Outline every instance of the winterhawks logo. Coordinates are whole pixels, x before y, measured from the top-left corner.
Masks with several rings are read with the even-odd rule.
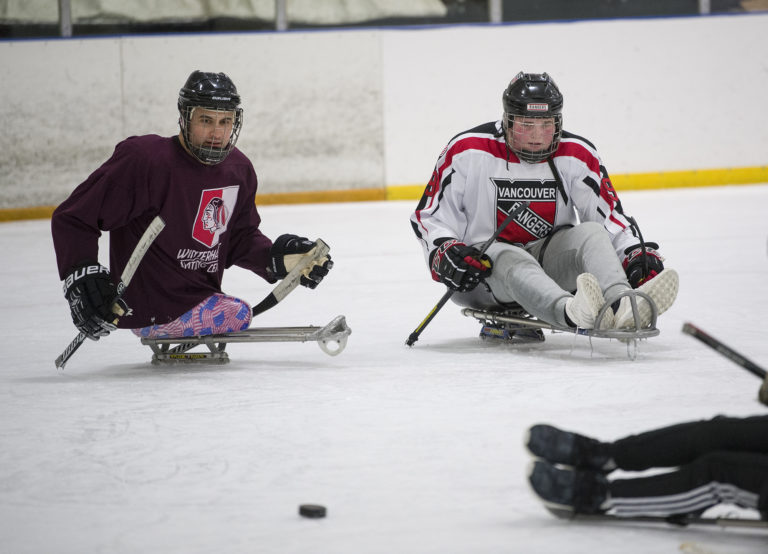
[[[192,232],[193,238],[207,247],[212,248],[218,244],[221,236],[226,230],[237,200],[239,186],[203,190]]]

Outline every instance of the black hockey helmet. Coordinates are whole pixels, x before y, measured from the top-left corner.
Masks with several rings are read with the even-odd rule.
[[[205,164],[217,164],[224,160],[235,146],[243,122],[243,112],[240,106],[240,97],[232,80],[224,73],[204,72],[197,70],[191,73],[183,87],[179,90],[178,107],[180,115],[179,125],[187,147],[193,155]],[[234,124],[227,144],[223,147],[194,146],[190,141],[190,124],[195,107],[224,112],[234,112]]]
[[[522,160],[533,163],[545,160],[558,149],[562,131],[562,117],[563,97],[553,79],[546,73],[541,74],[520,72],[512,80],[506,88],[502,96],[504,112],[503,125],[508,147]],[[548,148],[538,151],[531,151],[512,148],[507,130],[513,127],[514,119],[519,116],[529,118],[553,118],[556,126],[555,132],[552,142]]]

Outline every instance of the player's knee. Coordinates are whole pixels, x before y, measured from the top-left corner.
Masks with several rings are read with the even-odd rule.
[[[590,222],[584,222],[572,228],[572,232],[576,234],[582,241],[607,240],[611,241],[604,227],[600,223],[588,221]]]

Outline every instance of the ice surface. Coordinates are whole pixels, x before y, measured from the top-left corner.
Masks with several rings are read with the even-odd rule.
[[[668,265],[680,271],[681,289],[676,305],[659,319],[660,336],[640,344],[636,361],[629,361],[625,344],[556,334],[540,345],[520,347],[485,343],[478,338],[479,325],[449,303],[411,349],[404,342],[445,290],[430,280],[407,218],[415,202],[361,203],[262,207],[265,233],[297,232],[329,242],[336,267],[317,291],[297,290],[254,325],[321,325],[343,313],[353,331],[344,353],[329,358],[314,343],[232,344],[228,348],[232,362],[227,366],[157,368],[149,364],[151,351],[125,330],[82,346],[62,372],[52,362],[76,334],[61,293],[47,220],[0,224],[0,238],[6,261],[0,266],[3,350],[0,388],[0,551],[11,553],[432,553],[669,552],[766,553],[768,534],[754,532],[622,525],[604,526],[559,521],[550,516],[528,490],[525,475],[529,459],[521,444],[527,426],[543,421],[608,439],[670,423],[713,416],[767,413],[756,400],[759,380],[681,331],[683,322],[691,321],[764,367],[766,363],[768,185],[623,193],[624,208],[639,221],[646,239],[660,242]],[[225,290],[256,303],[272,289],[270,285],[236,268],[225,277]],[[328,518],[316,521],[297,516],[301,503],[320,503],[328,508]]]

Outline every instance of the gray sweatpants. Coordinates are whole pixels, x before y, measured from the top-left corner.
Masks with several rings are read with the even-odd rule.
[[[487,287],[480,285],[470,292],[453,294],[452,300],[459,305],[481,309],[495,308],[502,304],[516,302],[531,315],[543,321],[561,326],[566,326],[564,311],[566,301],[576,289],[576,279],[579,274],[587,272],[595,275],[608,302],[622,291],[631,288],[606,230],[598,223],[587,222],[557,231],[546,246],[541,264],[537,261],[546,240],[539,240],[522,247],[496,241],[486,252],[493,264],[491,276],[486,279]]]

